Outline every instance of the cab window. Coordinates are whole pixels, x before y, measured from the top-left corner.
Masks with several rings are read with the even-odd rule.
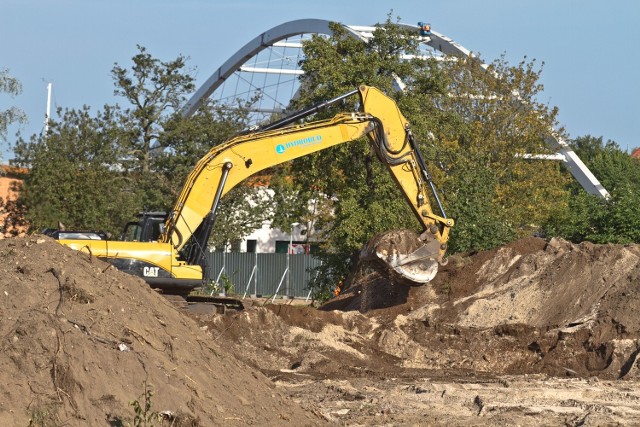
[[[125,227],[122,237],[121,241],[140,241],[141,231],[142,233],[142,227],[138,223],[134,222],[129,222]]]

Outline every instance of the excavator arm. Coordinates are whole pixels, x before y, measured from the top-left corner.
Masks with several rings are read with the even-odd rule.
[[[265,169],[342,143],[360,138],[373,129],[373,125],[362,112],[352,114],[340,114],[329,120],[316,122],[306,125],[255,133],[237,137],[219,146],[214,147],[198,163],[188,177],[182,192],[170,213],[166,226],[167,232],[162,236],[163,241],[171,243],[180,251],[204,221],[210,221],[215,212],[219,199],[235,186],[250,176]]]
[[[161,288],[167,293],[184,293],[201,282],[205,247],[215,220],[216,211],[221,198],[235,186],[250,176],[270,167],[341,144],[368,137],[382,163],[387,167],[422,226],[424,232],[410,244],[396,235],[386,235],[364,248],[363,255],[376,258],[411,282],[424,283],[430,281],[437,270],[437,264],[443,262],[450,228],[454,221],[446,217],[423,159],[410,131],[409,124],[393,100],[374,87],[361,86],[350,94],[359,93],[361,100],[361,111],[339,114],[330,119],[298,125],[289,125],[302,117],[296,114],[259,131],[241,134],[209,151],[195,166],[189,175],[173,208],[168,215],[162,235],[158,242],[65,241],[61,242],[75,249],[88,251],[111,262],[119,268],[142,277],[153,286]],[[430,194],[439,207],[439,214],[432,212]],[[305,112],[317,111],[315,107]]]
[[[185,186],[168,218],[162,241],[171,244],[186,257],[189,263],[196,264],[203,254],[215,217],[216,208],[221,197],[246,178],[264,169],[344,143],[354,141],[367,136],[374,147],[381,161],[386,165],[424,229],[431,236],[429,254],[439,261],[443,261],[449,229],[454,224],[445,215],[418,148],[413,139],[408,122],[393,100],[374,87],[362,86],[357,90],[361,98],[362,111],[338,114],[331,119],[240,135],[221,145],[212,148],[197,164],[188,177]],[[392,259],[401,256],[405,264],[412,258],[424,258],[426,250],[422,244],[419,252],[384,254],[389,256],[388,264],[401,261]],[[431,209],[429,193],[433,194],[442,214],[437,215]],[[188,242],[191,246],[185,254],[184,249]],[[422,240],[427,239],[423,232]]]

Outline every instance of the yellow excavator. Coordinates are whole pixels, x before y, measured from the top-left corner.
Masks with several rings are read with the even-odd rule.
[[[172,210],[165,216],[153,213],[143,215],[138,223],[129,223],[121,240],[87,239],[69,239],[60,235],[60,243],[80,251],[86,251],[113,264],[116,268],[142,278],[154,288],[159,288],[164,294],[187,295],[194,289],[203,285],[203,271],[205,267],[205,251],[221,197],[246,178],[264,169],[344,143],[355,141],[366,136],[400,188],[422,227],[422,234],[409,236],[403,231],[394,231],[374,237],[363,249],[361,257],[373,259],[411,284],[425,284],[436,275],[438,264],[443,264],[450,229],[455,222],[446,216],[426,165],[410,130],[409,124],[394,101],[376,88],[363,85],[348,93],[293,114],[258,130],[240,134],[220,145],[214,147],[198,161],[186,180],[181,193]],[[299,124],[300,120],[330,105],[356,94],[360,96],[360,111],[340,113],[330,119]],[[430,197],[438,204],[440,215],[432,211]]]

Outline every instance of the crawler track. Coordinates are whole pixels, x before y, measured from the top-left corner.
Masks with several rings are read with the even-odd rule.
[[[178,308],[189,312],[198,314],[219,313],[223,313],[228,310],[243,310],[244,306],[240,300],[234,298],[219,296],[192,296],[170,295],[162,295]]]

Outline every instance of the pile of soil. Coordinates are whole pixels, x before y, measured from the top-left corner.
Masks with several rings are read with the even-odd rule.
[[[139,279],[117,271],[108,264],[82,253],[73,251],[46,237],[0,240],[0,342],[0,425],[25,426],[66,425],[71,426],[136,425],[135,416],[161,415],[163,425],[180,426],[238,425],[318,425],[322,419],[302,409],[285,396],[264,375],[240,362],[196,323]],[[153,425],[162,425],[155,418]]]
[[[341,294],[318,309],[308,306],[286,305],[251,307],[242,312],[200,319],[240,357],[285,388],[308,408],[323,407],[322,415],[335,421],[368,425],[426,422],[435,425],[479,425],[478,416],[491,416],[491,426],[519,418],[518,425],[562,424],[571,425],[598,425],[629,421],[640,415],[640,395],[632,391],[639,380],[640,326],[640,245],[617,245],[573,244],[556,238],[548,242],[533,236],[490,251],[452,257],[428,286],[408,287],[380,274],[377,270],[362,264]],[[466,395],[457,407],[443,396],[454,389]],[[584,381],[550,386],[551,378]],[[619,390],[606,390],[596,381],[625,380],[605,385]],[[516,382],[524,389],[546,390],[537,394],[513,389]],[[399,410],[409,411],[410,415],[399,416]],[[470,390],[484,390],[484,397]],[[489,395],[500,401],[491,405]],[[497,385],[491,392],[484,384]],[[425,394],[413,402],[415,394]],[[548,418],[538,416],[551,411]]]
[[[46,237],[0,240],[0,305],[2,348],[0,355],[0,425],[134,425],[136,405],[152,404],[148,412],[165,414],[164,425],[181,426],[238,425],[322,425],[328,422],[353,425],[614,425],[631,423],[640,417],[640,290],[640,245],[574,244],[558,239],[527,238],[490,251],[453,256],[428,286],[409,287],[363,262],[340,295],[318,309],[303,301],[283,300],[279,304],[244,300],[245,310],[206,314],[181,311],[138,279],[120,272],[84,253],[71,251]]]
[[[640,245],[599,245],[588,243],[575,244],[559,239],[552,239],[547,243],[540,239],[530,238],[470,258],[442,274],[433,286],[447,291],[447,301],[440,303],[434,313],[425,319],[433,330],[453,324],[461,336],[486,337],[485,343],[502,349],[500,353],[491,352],[501,361],[483,364],[478,357],[462,366],[507,373],[544,373],[557,376],[576,376],[612,379],[638,377],[638,354],[640,350],[640,296]]]
[[[579,244],[553,239],[548,243],[538,238],[528,238],[494,250],[471,255],[453,257],[429,286],[409,287],[392,281],[374,269],[361,268],[340,295],[327,303],[318,311],[310,307],[275,306],[237,314],[231,324],[223,318],[213,319],[213,323],[225,323],[225,335],[246,348],[253,345],[257,351],[245,358],[265,371],[292,367],[313,374],[335,372],[353,368],[363,372],[374,370],[396,376],[403,368],[437,370],[459,370],[498,374],[530,374],[541,373],[558,376],[595,376],[608,379],[626,378],[638,375],[638,355],[640,351],[640,299],[640,246]]]

